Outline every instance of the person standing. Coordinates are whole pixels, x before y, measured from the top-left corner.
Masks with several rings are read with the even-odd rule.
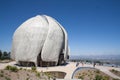
[[[93,65],[94,68],[96,66],[96,62],[94,62]]]
[[[76,68],[79,64],[79,63],[78,61],[76,64]]]

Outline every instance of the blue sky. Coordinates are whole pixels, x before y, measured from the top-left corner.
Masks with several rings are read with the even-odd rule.
[[[120,54],[120,0],[0,0],[0,49],[4,51],[9,51],[11,50],[12,40],[12,36],[15,30],[26,20],[34,16],[39,15],[45,14],[50,16],[54,18],[60,23],[62,24],[68,33],[70,50],[71,50],[71,55],[98,55],[105,54],[103,55],[116,54],[114,55]]]

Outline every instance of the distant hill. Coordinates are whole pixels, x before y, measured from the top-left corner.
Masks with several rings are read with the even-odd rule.
[[[112,67],[112,65],[119,66],[120,66],[120,55],[77,55],[79,56],[75,55],[71,55],[70,58],[70,60],[83,60],[87,61],[85,60],[94,61],[98,61],[102,62],[106,64],[107,63],[108,64],[109,63]]]
[[[71,54],[70,59],[109,59],[116,60],[120,60],[120,55],[72,55]]]

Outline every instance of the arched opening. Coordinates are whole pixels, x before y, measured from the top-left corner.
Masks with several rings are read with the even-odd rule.
[[[41,51],[37,57],[37,66],[42,66],[42,62],[41,53]]]
[[[64,58],[64,54],[60,54],[59,56],[58,65],[64,64],[65,63]]]
[[[19,64],[20,66],[29,67],[35,66],[35,63],[34,62],[26,61],[19,61]]]
[[[56,64],[56,62],[52,61],[46,62],[48,61],[43,61],[41,57],[41,51],[37,58],[37,66],[44,67],[55,66]]]
[[[69,59],[69,55],[67,55],[67,59]]]

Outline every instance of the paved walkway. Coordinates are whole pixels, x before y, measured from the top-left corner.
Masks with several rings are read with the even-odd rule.
[[[47,67],[37,67],[37,70],[40,71],[46,72],[49,71],[59,71],[67,73],[65,77],[65,79],[71,79],[73,73],[78,67],[93,67],[93,65],[84,64],[84,66],[81,65],[83,64],[79,64],[79,65],[80,66],[76,67],[76,63],[74,62],[69,62],[67,65],[63,66]],[[111,77],[120,79],[120,77],[119,77],[115,75],[108,70],[113,69],[120,71],[120,68],[111,67],[101,66],[97,66],[94,68],[96,68],[105,73],[111,76]],[[9,65],[13,65],[17,62],[13,61],[15,62],[5,63],[0,63],[0,69],[4,69],[5,67],[5,66]],[[30,67],[27,68],[30,69]],[[26,68],[26,67],[25,66],[25,68]]]
[[[60,66],[54,67],[42,68],[38,68],[38,71],[44,71],[42,72],[53,71],[59,71],[67,73],[65,77],[65,79],[71,79],[73,73],[77,67],[75,66],[76,64],[71,63],[73,64],[70,63],[65,66]]]
[[[13,65],[17,63],[14,61],[13,62],[5,63],[0,63],[0,69],[4,69],[7,65]]]

